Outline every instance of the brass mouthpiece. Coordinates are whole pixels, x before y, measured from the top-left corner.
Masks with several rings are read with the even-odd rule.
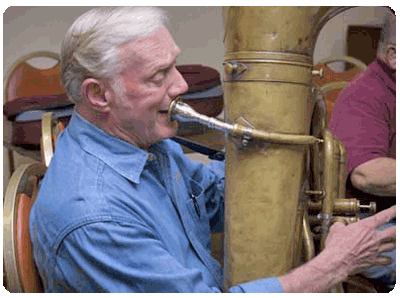
[[[209,128],[222,131],[226,133],[231,133],[233,129],[233,125],[226,123],[215,118],[209,117],[205,115],[198,113],[187,104],[182,102],[181,98],[177,97],[176,99],[172,101],[169,107],[168,113],[168,117],[170,121],[175,120],[182,122],[192,122],[199,123],[206,126],[211,127]]]

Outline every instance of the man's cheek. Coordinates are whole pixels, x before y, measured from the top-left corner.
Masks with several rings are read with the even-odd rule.
[[[138,83],[136,82],[128,81],[127,83],[126,81],[124,88],[125,86],[125,91],[129,96],[134,97],[138,97],[140,94],[140,87]]]

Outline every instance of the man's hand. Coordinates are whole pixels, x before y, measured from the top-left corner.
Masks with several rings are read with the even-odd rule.
[[[391,261],[379,254],[395,249],[396,231],[394,227],[381,231],[376,230],[396,216],[396,205],[373,216],[355,223],[348,225],[341,223],[336,223],[332,225],[325,243],[325,248],[319,255],[309,262],[293,270],[286,275],[279,277],[279,279],[285,292],[299,293],[302,292],[321,292],[327,290],[336,284],[344,280],[350,274],[370,267],[376,265],[387,265]]]
[[[348,270],[349,274],[358,271],[367,269],[375,265],[387,265],[392,262],[379,254],[395,249],[396,231],[395,227],[387,229],[381,232],[376,229],[389,221],[396,216],[396,205],[373,216],[347,226],[342,223],[336,223],[331,226],[325,245],[325,251],[334,255],[340,252],[346,256],[342,261],[344,266],[348,266]]]

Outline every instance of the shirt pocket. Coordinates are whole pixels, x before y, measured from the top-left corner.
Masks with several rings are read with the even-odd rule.
[[[190,178],[189,183],[188,194],[186,202],[186,204],[188,208],[190,213],[196,220],[201,222],[207,220],[208,220],[207,214],[205,206],[205,201],[204,190],[202,186],[196,181]]]
[[[188,198],[187,203],[192,203],[194,210],[194,214],[198,217],[203,220],[208,221],[220,210],[222,197],[219,190],[214,184],[206,185],[206,187],[202,186],[198,181],[191,179],[189,181],[190,186],[188,192]]]
[[[189,180],[190,188],[189,186],[186,202],[186,206],[192,219],[192,230],[195,234],[197,239],[199,240],[203,247],[210,249],[211,247],[211,241],[210,218],[206,209],[205,198],[206,200],[205,193],[206,193],[202,186],[196,181],[192,179]]]

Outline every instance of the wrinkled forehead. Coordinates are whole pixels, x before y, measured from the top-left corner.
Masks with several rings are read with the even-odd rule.
[[[164,64],[173,62],[176,58],[180,51],[179,47],[176,44],[166,28],[160,28],[147,36],[138,38],[132,42],[129,43],[120,49],[120,55],[123,56],[126,63],[132,66],[149,68],[154,67],[158,64]]]

